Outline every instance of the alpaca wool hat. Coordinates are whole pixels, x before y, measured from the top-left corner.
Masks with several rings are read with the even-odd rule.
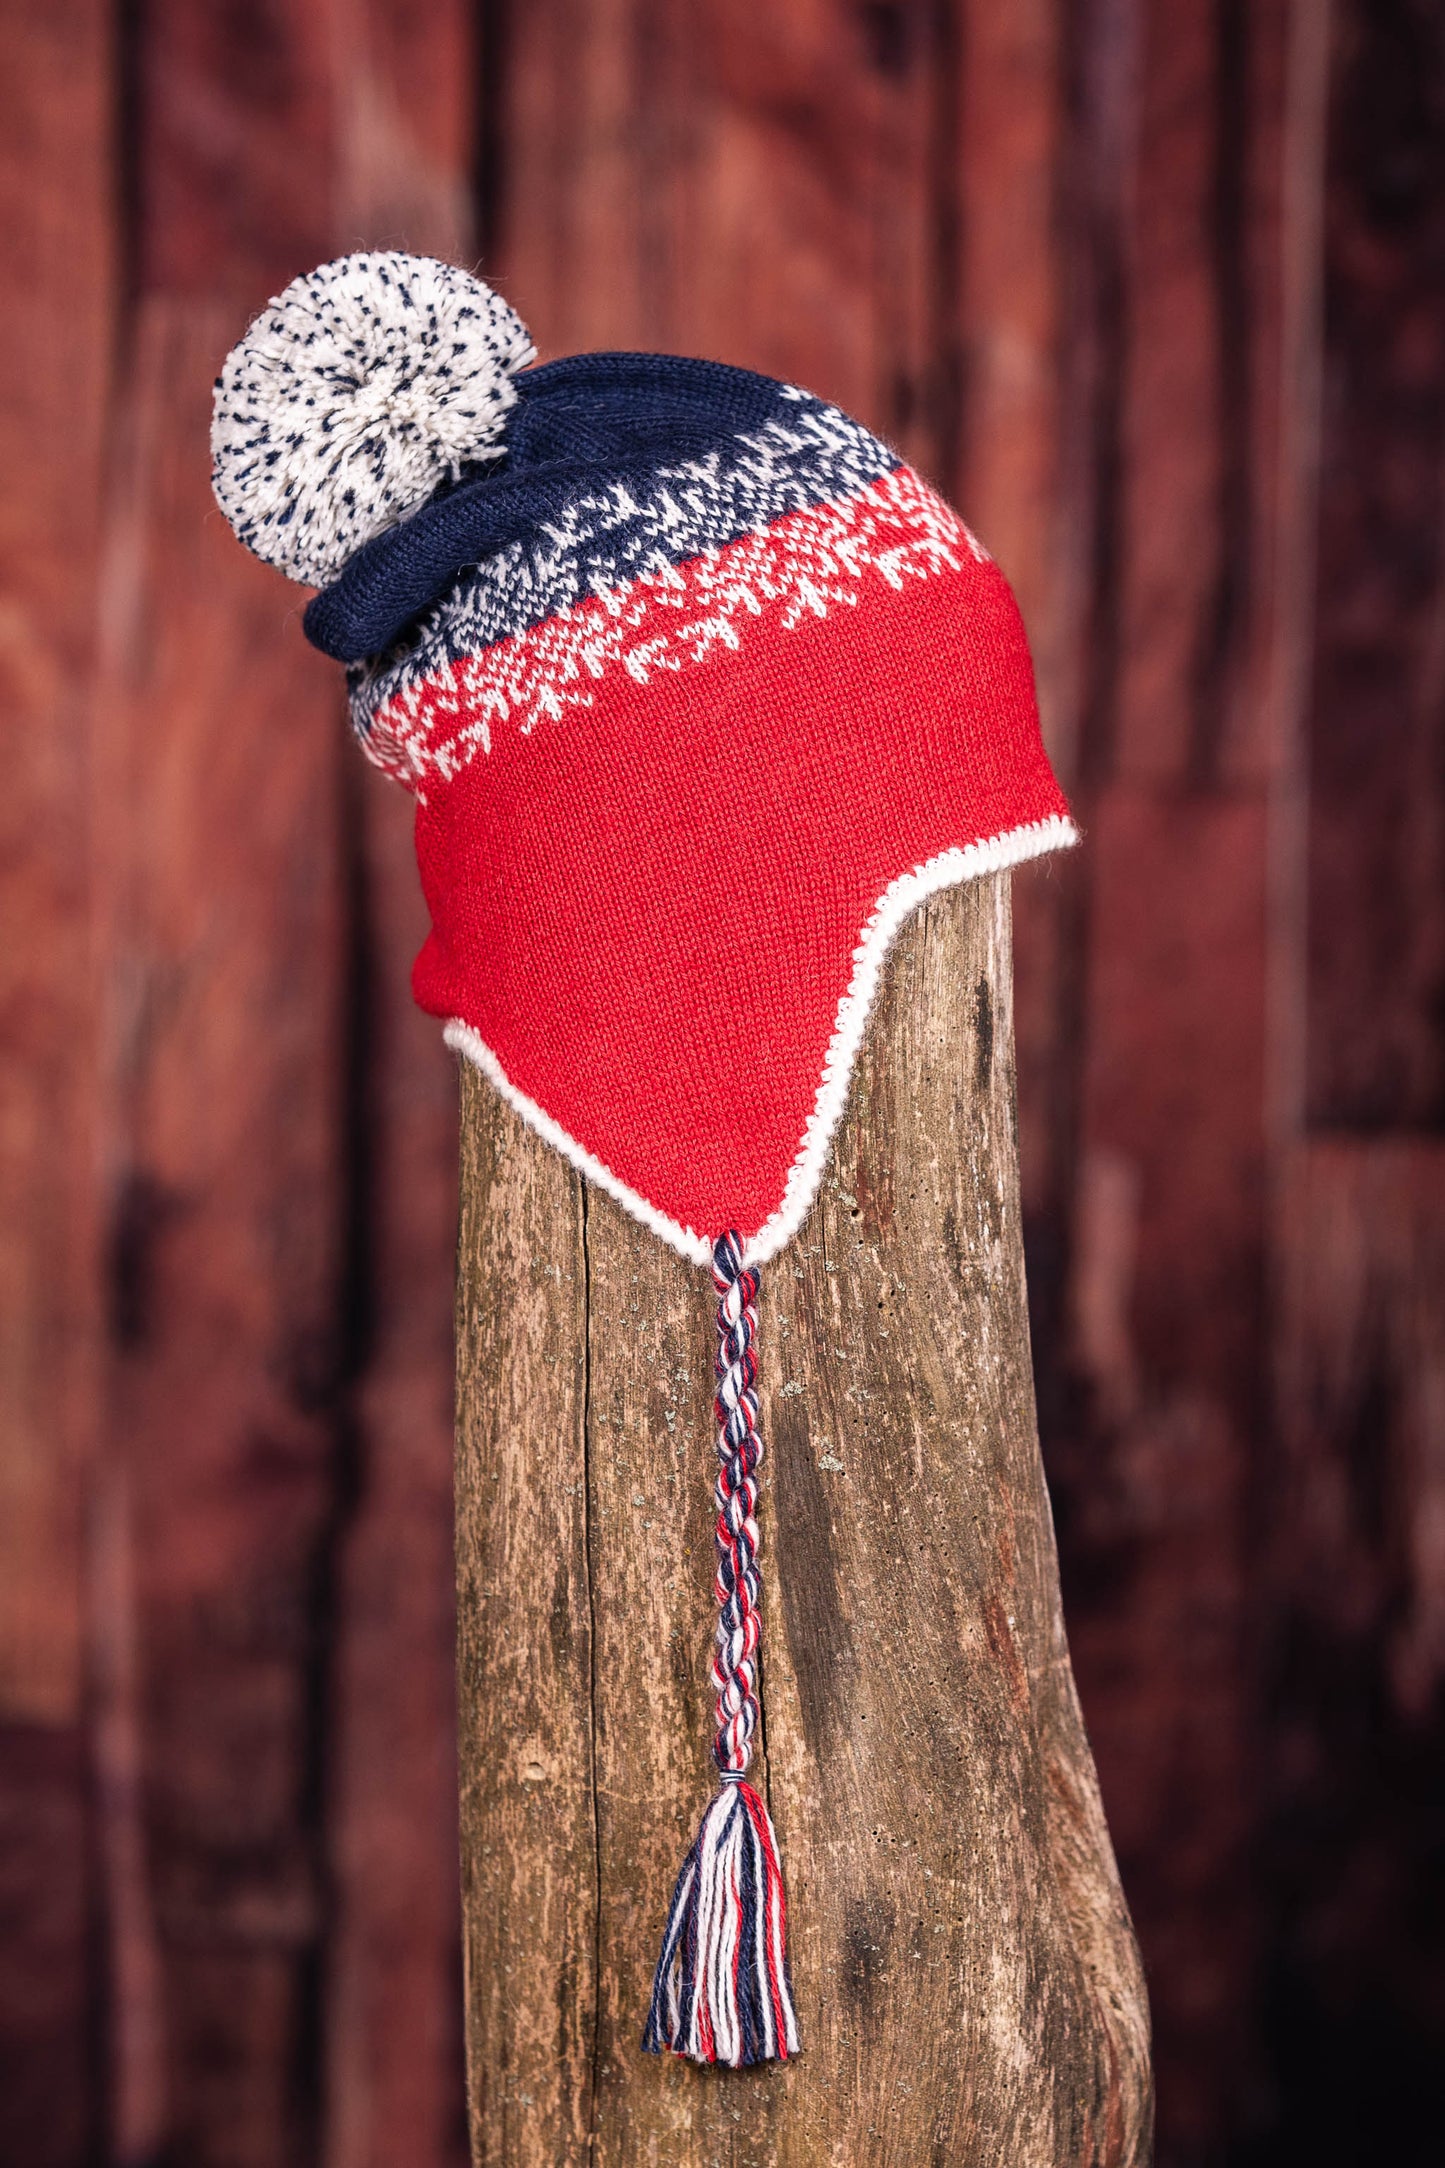
[[[249,548],[320,591],[305,612],[309,639],[347,666],[353,724],[367,755],[415,795],[417,853],[432,929],[413,970],[416,997],[531,1125],[684,1257],[712,1265],[719,1298],[718,1793],[683,1869],[664,1941],[646,2044],[735,2064],[789,2053],[798,2042],[782,1949],[783,1893],[771,1823],[745,1775],[757,1715],[755,1272],[799,1227],[815,1194],[889,940],[929,893],[1071,843],[1075,830],[1041,744],[1027,642],[1005,579],[959,519],[896,453],[837,408],[799,388],[714,362],[647,354],[591,353],[535,367],[529,336],[504,302],[464,271],[412,256],[363,253],[296,280],[229,356],[217,386],[213,446],[216,498]]]

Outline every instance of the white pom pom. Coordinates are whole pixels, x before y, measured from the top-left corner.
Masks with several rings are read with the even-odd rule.
[[[243,544],[294,578],[320,587],[332,582],[361,545],[424,504],[444,477],[455,477],[463,463],[499,457],[501,426],[517,395],[511,376],[535,357],[529,336],[516,314],[481,281],[443,262],[399,253],[358,253],[296,279],[264,312],[230,353],[216,385],[212,432],[213,487],[219,505]]]

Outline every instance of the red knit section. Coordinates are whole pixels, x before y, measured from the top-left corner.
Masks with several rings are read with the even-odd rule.
[[[783,642],[797,625],[868,608],[876,595],[958,571],[985,555],[954,512],[911,470],[901,466],[844,500],[819,502],[679,564],[669,564],[624,586],[569,603],[529,629],[447,662],[384,702],[365,735],[368,757],[422,796],[491,748],[494,739],[578,717],[595,703],[600,684],[622,670],[639,686],[662,688],[680,675],[725,667],[732,654],[760,639]]]
[[[814,617],[776,638],[754,637],[710,665],[640,683],[624,669],[607,672],[586,708],[524,735],[506,729],[448,785],[433,784],[417,818],[417,853],[434,928],[414,968],[415,995],[427,1011],[470,1024],[522,1092],[621,1181],[683,1227],[755,1231],[778,1206],[814,1102],[860,934],[889,883],[934,856],[1068,812],[1039,741],[1031,667],[1016,605],[995,566],[969,557],[955,572],[868,590],[867,606]]]

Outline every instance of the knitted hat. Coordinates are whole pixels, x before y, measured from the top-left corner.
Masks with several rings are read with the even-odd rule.
[[[230,354],[217,385],[213,445],[216,499],[249,548],[320,591],[305,613],[308,638],[347,666],[352,720],[365,752],[417,798],[416,846],[432,929],[413,970],[416,997],[529,1124],[685,1258],[712,1265],[718,1296],[718,1792],[684,1866],[665,1934],[644,2045],[734,2064],[796,2052],[780,1872],[767,1809],[745,1778],[757,1712],[755,1269],[797,1231],[815,1194],[888,944],[912,908],[931,892],[1073,842],[1074,827],[1041,745],[1026,638],[1006,581],[961,521],[891,449],[835,407],[799,388],[714,362],[646,354],[587,354],[536,367],[526,330],[498,296],[459,269],[401,254],[357,254],[293,282]]]

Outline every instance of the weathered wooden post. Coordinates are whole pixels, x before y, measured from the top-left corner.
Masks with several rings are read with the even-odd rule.
[[[1005,870],[1075,839],[1040,739],[1026,638],[1006,582],[960,519],[884,442],[804,389],[722,365],[661,355],[582,354],[534,370],[528,333],[502,299],[455,267],[396,253],[359,253],[292,282],[230,354],[216,388],[213,485],[241,540],[320,592],[305,614],[308,636],[350,667],[351,719],[372,758],[416,794],[418,860],[433,924],[412,983],[467,1060],[459,1333],[462,1772],[472,2129],[478,2163],[957,2161],[1006,2168],[1138,2163],[1148,2138],[1143,1992],[1069,1676],[1032,1412],[1015,1153]],[[774,1514],[761,1513],[761,1441],[772,1436]]]
[[[1069,1668],[1033,1407],[1016,1164],[1007,875],[932,899],[905,928],[890,959],[820,1195],[799,1237],[763,1275],[760,1322],[766,1531],[763,1702],[767,1782],[789,1880],[794,1982],[806,2043],[797,2061],[733,2073],[639,2053],[653,1947],[685,1828],[707,1790],[712,1334],[699,1276],[546,1148],[464,1063],[457,1465],[462,1824],[471,2128],[478,2164],[775,2163],[935,2162],[992,2168],[1128,2168],[1147,2159],[1151,2114],[1145,1993]]]

